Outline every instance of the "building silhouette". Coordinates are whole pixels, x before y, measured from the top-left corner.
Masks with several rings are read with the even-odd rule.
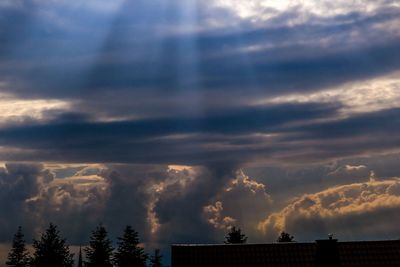
[[[286,243],[260,244],[241,244],[219,245],[200,245],[186,244],[172,245],[171,251],[172,255],[171,262],[172,267],[400,267],[400,240],[386,241],[369,241],[347,242],[339,242],[335,239],[330,238],[326,240],[318,240],[313,243],[298,243],[294,242]]]

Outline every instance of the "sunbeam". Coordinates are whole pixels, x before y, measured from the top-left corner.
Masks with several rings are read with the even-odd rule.
[[[134,237],[138,231],[140,241],[134,241],[140,251],[157,256],[154,250],[160,248],[164,256],[164,266],[170,265],[171,243],[223,243],[226,232],[241,227],[251,243],[270,242],[293,234],[300,245],[304,241],[322,238],[331,232],[344,241],[350,239],[388,239],[400,236],[398,224],[400,211],[400,6],[397,0],[105,0],[0,0],[0,267],[4,266],[16,226],[22,225],[30,252],[37,252],[29,240],[38,239],[50,222],[59,226],[73,252],[83,252],[78,263],[82,266],[92,230],[106,229],[112,245],[120,246],[123,229]]]

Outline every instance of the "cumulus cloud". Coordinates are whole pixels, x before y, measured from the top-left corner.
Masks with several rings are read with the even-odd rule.
[[[49,222],[60,224],[63,229],[69,233],[73,243],[82,241],[83,232],[98,222],[108,198],[108,183],[101,177],[97,174],[75,176],[63,178],[57,178],[54,172],[43,165],[35,164],[13,164],[7,163],[1,171],[0,178],[0,196],[2,205],[0,222],[2,229],[6,229],[0,235],[1,241],[8,241],[10,237],[6,236],[11,232],[15,232],[15,225],[21,225],[25,229],[28,239],[35,236],[46,227]]]
[[[43,169],[43,166],[38,164],[6,164],[5,167],[0,169],[0,203],[1,207],[0,212],[0,225],[3,230],[0,234],[0,239],[3,241],[8,239],[8,233],[14,231],[15,225],[25,225],[32,229],[31,226],[32,218],[26,216],[29,211],[26,206],[26,201],[40,193],[43,185],[52,181],[55,177],[47,170]]]
[[[203,209],[232,176],[233,171],[230,166],[224,165],[225,168],[215,167],[196,167],[190,170],[185,170],[181,171],[171,170],[169,174],[169,178],[162,183],[162,189],[156,194],[157,200],[154,207],[154,211],[157,215],[159,225],[158,240],[162,243],[167,243],[169,239],[177,243],[183,243],[189,240],[198,240],[198,242],[215,242],[215,237],[213,227],[207,223],[203,216]]]
[[[35,230],[35,235],[43,230],[50,221],[61,226],[64,231],[69,234],[70,241],[76,244],[83,242],[85,236],[92,227],[102,220],[105,207],[110,196],[109,183],[102,176],[91,174],[93,175],[82,175],[63,178],[56,178],[51,182],[43,185],[39,193],[24,201],[28,211],[24,216],[34,220]]]
[[[153,235],[158,234],[159,227],[159,215],[155,210],[155,206],[158,200],[158,192],[162,191],[163,184],[167,182],[170,178],[170,174],[166,165],[138,165],[120,164],[112,165],[107,165],[107,170],[103,172],[102,176],[108,181],[110,194],[106,204],[102,212],[101,219],[109,228],[112,235],[117,235],[124,226],[128,224],[132,225],[136,230],[140,232],[144,242],[155,242]]]
[[[106,225],[110,227],[110,232],[113,233],[127,222],[131,222],[140,232],[147,245],[166,247],[172,242],[176,243],[183,242],[219,242],[223,239],[224,231],[230,226],[237,223],[244,227],[250,236],[256,236],[255,232],[256,224],[262,217],[271,207],[271,200],[263,184],[258,183],[243,174],[232,170],[232,166],[224,170],[213,167],[177,166],[161,166],[109,165],[107,179],[110,183],[110,195],[103,213]],[[119,219],[118,221],[114,220],[117,215]]]
[[[306,194],[287,206],[282,211],[272,214],[259,224],[259,229],[267,235],[275,235],[280,231],[285,230],[290,232],[302,239],[319,238],[317,237],[325,236],[329,233],[334,233],[340,237],[346,239],[360,239],[377,237],[396,238],[400,233],[397,226],[398,216],[400,205],[400,179],[394,178],[390,180],[378,181],[371,181],[363,183],[357,183],[330,188],[314,194]]]
[[[213,168],[183,166],[108,164],[55,164],[41,165],[20,163],[22,164],[6,164],[0,173],[1,227],[7,229],[0,234],[0,243],[9,242],[16,225],[22,225],[28,241],[40,234],[50,221],[57,224],[68,239],[68,242],[74,245],[82,245],[87,243],[90,232],[98,223],[103,223],[109,231],[110,237],[118,236],[125,225],[130,224],[140,233],[141,239],[149,250],[156,248],[166,249],[171,242],[187,242],[200,239],[210,242],[216,240],[212,227],[202,218],[202,209],[223,186],[230,176],[229,171]],[[250,188],[257,191],[257,186],[253,184]]]
[[[6,164],[0,173],[0,197],[2,205],[0,223],[3,229],[8,229],[0,235],[1,241],[9,241],[8,233],[13,232],[16,225],[22,225],[27,235],[28,239],[37,235],[51,222],[58,224],[67,235],[69,240],[73,244],[84,244],[91,229],[101,222],[105,224],[109,230],[111,236],[117,236],[126,224],[130,224],[141,233],[142,240],[148,244],[166,244],[174,239],[187,241],[201,236],[207,240],[213,240],[212,227],[203,220],[202,209],[227,182],[230,172],[203,167],[153,165],[94,164],[80,165],[56,164],[42,165],[20,163],[22,164]],[[254,194],[258,194],[262,186],[244,178],[236,181],[246,187]],[[203,232],[193,232],[196,228],[203,229]],[[203,193],[206,188],[208,193]]]
[[[234,218],[227,216],[222,216],[221,214],[223,210],[223,206],[222,202],[218,201],[213,205],[204,206],[203,211],[208,218],[207,217],[207,222],[212,225],[216,228],[224,230],[230,229],[231,227],[235,226],[237,222]]]
[[[156,180],[151,183],[148,188],[147,193],[151,196],[147,205],[148,210],[147,213],[147,220],[150,225],[151,233],[156,235],[160,229],[161,225],[156,211],[157,205],[161,198],[168,194],[168,198],[172,197],[176,197],[177,194],[184,194],[188,189],[195,181],[201,169],[188,166],[170,165],[166,171],[164,179],[160,180]]]
[[[130,224],[141,233],[141,239],[148,249],[159,247],[165,249],[172,243],[202,242],[207,243],[222,242],[225,232],[233,225],[241,227],[252,242],[274,241],[279,231],[285,230],[295,235],[297,240],[308,240],[325,236],[329,232],[334,232],[340,239],[393,238],[398,234],[396,222],[400,205],[400,178],[387,179],[369,176],[372,170],[369,166],[370,159],[354,159],[321,166],[315,166],[291,171],[283,167],[280,172],[262,168],[258,175],[250,169],[236,171],[239,166],[230,164],[206,166],[114,164],[6,164],[0,175],[0,197],[2,202],[1,217],[6,219],[0,221],[3,228],[8,230],[1,235],[1,241],[9,241],[9,234],[15,231],[15,225],[22,224],[29,240],[42,231],[50,220],[59,225],[73,245],[85,244],[91,229],[100,222],[106,225],[112,237],[117,236],[126,224]]]
[[[209,224],[218,229],[226,230],[232,226],[239,226],[243,227],[247,234],[252,237],[256,237],[257,228],[257,224],[263,217],[267,213],[271,210],[272,200],[268,193],[265,185],[252,179],[243,173],[243,171],[237,171],[235,177],[228,181],[227,185],[213,198],[214,203],[206,206],[203,209],[204,216]]]

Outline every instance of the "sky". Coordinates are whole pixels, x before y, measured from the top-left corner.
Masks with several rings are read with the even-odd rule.
[[[130,224],[139,232],[143,245],[149,252],[160,247],[168,263],[170,243],[221,243],[230,226],[238,226],[245,232],[250,243],[274,242],[281,231],[288,231],[299,241],[312,241],[332,233],[341,240],[396,239],[400,237],[400,63],[400,3],[396,0],[250,0],[246,1],[234,0],[1,0],[0,5],[0,258],[2,265],[17,225],[22,226],[28,242],[38,237],[51,221],[56,224],[74,249],[87,243],[91,231],[100,223],[106,226],[112,239],[119,236],[124,226]]]

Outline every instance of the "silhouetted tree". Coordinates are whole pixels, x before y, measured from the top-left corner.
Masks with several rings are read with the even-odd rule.
[[[281,232],[280,236],[278,237],[277,242],[294,242],[294,236],[292,236],[288,233],[284,232]]]
[[[151,256],[150,261],[150,267],[162,267],[162,254],[161,256],[160,251],[161,250],[157,249],[154,251],[154,255]]]
[[[85,267],[112,267],[112,254],[113,250],[112,245],[105,227],[99,225],[92,233],[91,238],[90,236],[89,246],[84,249],[86,254],[86,258]]]
[[[41,236],[40,240],[33,240],[33,246],[35,250],[32,261],[32,267],[71,267],[74,265],[73,258],[73,254],[71,254],[69,248],[66,244],[66,240],[60,237],[60,233],[55,225],[50,224],[48,229]]]
[[[79,252],[78,263],[78,267],[83,267],[83,266],[82,251],[80,246]]]
[[[235,244],[246,243],[247,239],[247,238],[244,233],[243,235],[241,232],[241,229],[239,228],[235,229],[237,228],[234,226],[233,226],[225,237],[225,239],[224,243],[227,244]]]
[[[133,267],[131,266],[140,267],[146,267],[146,262],[148,257],[143,248],[139,246],[140,242],[139,241],[138,233],[130,226],[126,226],[123,233],[123,236],[118,238],[118,246],[117,250],[114,255],[114,262],[117,267]]]
[[[18,229],[13,239],[11,251],[9,252],[6,264],[7,266],[20,267],[28,267],[30,262],[30,257],[25,245],[24,235],[23,235],[21,226],[20,228],[19,226]]]

